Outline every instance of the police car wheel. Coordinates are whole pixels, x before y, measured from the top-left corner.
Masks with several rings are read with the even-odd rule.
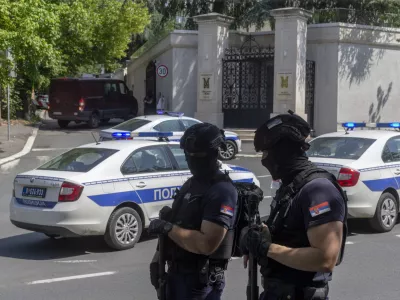
[[[370,224],[373,229],[378,232],[387,232],[391,231],[397,222],[399,210],[397,201],[395,197],[390,193],[385,193],[381,195],[381,196],[378,202],[375,215],[370,221]]]
[[[232,160],[236,155],[236,151],[237,152],[235,143],[233,141],[228,140],[226,143],[227,150],[225,151],[221,149],[219,149],[219,159],[224,161],[228,160]]]
[[[105,235],[105,240],[108,245],[112,248],[118,250],[124,250],[132,248],[137,242],[139,240],[142,233],[142,223],[141,219],[139,215],[133,208],[129,207],[122,207],[112,213],[109,219]]]

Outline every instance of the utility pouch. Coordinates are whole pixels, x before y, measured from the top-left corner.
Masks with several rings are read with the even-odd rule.
[[[199,274],[199,282],[202,284],[207,285],[209,281],[209,268],[210,268],[209,264],[209,260],[208,259],[204,261],[204,264],[200,267]]]

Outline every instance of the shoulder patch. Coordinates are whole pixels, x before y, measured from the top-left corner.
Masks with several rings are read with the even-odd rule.
[[[312,217],[316,217],[317,216],[325,213],[330,211],[331,210],[330,206],[328,202],[324,202],[322,203],[317,205],[309,208],[310,213]]]
[[[220,211],[220,213],[224,214],[228,216],[233,217],[234,209],[231,207],[226,205],[222,205]]]

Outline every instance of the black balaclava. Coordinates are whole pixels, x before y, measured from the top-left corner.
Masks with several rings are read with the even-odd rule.
[[[203,180],[207,180],[211,178],[216,174],[219,169],[218,158],[217,160],[218,155],[218,151],[212,151],[207,156],[203,157],[191,156],[187,154],[185,155],[188,166],[191,172],[196,179]]]
[[[280,179],[284,185],[290,183],[298,173],[312,166],[300,144],[287,139],[283,139],[277,143],[274,147],[268,150],[266,155],[263,155],[262,162],[263,166],[267,168],[271,175],[273,180],[277,180]]]

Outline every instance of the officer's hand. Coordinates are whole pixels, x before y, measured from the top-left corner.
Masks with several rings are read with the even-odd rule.
[[[165,206],[160,210],[159,214],[159,218],[162,220],[170,222],[172,217],[172,208],[168,206]]]
[[[156,220],[152,220],[150,224],[148,229],[148,233],[151,235],[158,235],[162,234],[163,235],[168,234],[168,233],[172,228],[172,224],[166,221],[158,219],[154,219]]]
[[[150,277],[151,283],[157,291],[158,288],[159,290],[159,262],[157,261],[155,262],[151,262],[150,265]]]
[[[258,258],[262,258],[266,257],[271,243],[271,236],[268,227],[264,226],[253,227],[249,229],[242,231],[243,235],[241,239],[241,249],[248,249],[249,253],[253,255]]]

